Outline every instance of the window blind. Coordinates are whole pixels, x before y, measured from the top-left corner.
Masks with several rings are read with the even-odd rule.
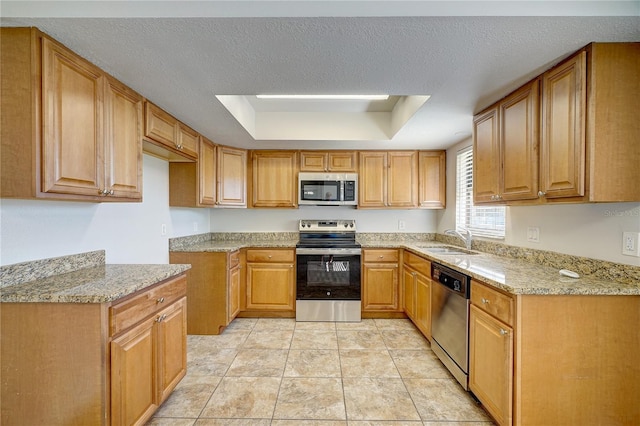
[[[456,200],[456,230],[461,231],[468,229],[475,235],[484,237],[495,238],[504,238],[505,234],[505,206],[473,206],[473,151],[471,146],[458,152],[457,159]]]

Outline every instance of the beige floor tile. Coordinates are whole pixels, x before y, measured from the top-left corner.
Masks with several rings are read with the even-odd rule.
[[[256,327],[248,336],[243,345],[243,348],[266,349],[289,349],[293,334],[293,329],[289,330],[277,329],[263,329],[258,332],[256,324]]]
[[[249,335],[251,330],[225,330],[221,335],[189,335],[187,339],[187,344],[190,351],[192,347],[217,348],[236,348],[241,347]]]
[[[310,350],[291,350],[288,355],[287,362],[284,373],[285,377],[341,377],[340,358],[337,350],[322,350],[312,349]]]
[[[296,322],[294,318],[259,318],[254,327],[253,330],[257,331],[268,330],[292,330],[296,327]]]
[[[405,379],[405,384],[423,421],[489,421],[491,420],[481,407],[477,404],[468,392],[464,391],[460,385],[453,379]]]
[[[384,339],[385,344],[388,349],[416,349],[429,350],[430,346],[429,341],[415,328],[413,329],[384,329],[380,331],[383,341]]]
[[[238,349],[210,348],[200,347],[188,350],[187,357],[187,375],[207,375],[224,376],[224,375],[233,361],[238,352]]]
[[[496,425],[491,421],[451,421],[444,421],[440,422],[440,421],[435,422],[428,421],[421,423],[425,426],[489,426]]]
[[[420,426],[424,424],[420,421],[348,421],[348,426]]]
[[[281,377],[283,373],[288,352],[287,350],[273,349],[241,349],[230,366],[226,374],[227,377]]]
[[[282,378],[270,377],[224,377],[218,386],[205,407],[200,417],[205,418],[237,418],[268,419],[272,418],[280,384]]]
[[[295,330],[314,330],[335,331],[336,329],[336,322],[296,322]]]
[[[252,330],[257,322],[258,322],[258,318],[235,318],[226,328],[226,330]]]
[[[336,331],[326,330],[328,331],[320,330],[296,329],[293,334],[293,337],[291,345],[291,349],[320,349],[337,350],[338,348],[337,336]]]
[[[451,379],[453,377],[433,352],[429,350],[402,349],[400,350],[390,350],[389,352],[402,378],[429,378],[434,379],[438,378],[445,379]]]
[[[343,349],[339,351],[340,359],[340,364],[343,377],[385,377],[400,378],[399,373],[388,351],[383,349]]]
[[[271,426],[347,426],[347,421],[331,420],[303,420],[297,419],[295,420],[274,420],[271,422]]]
[[[374,319],[375,324],[379,330],[387,329],[396,330],[401,329],[408,330],[412,330],[416,329],[411,320],[407,319]]]
[[[387,378],[343,378],[343,382],[348,420],[420,420],[418,413],[401,379]]]
[[[200,414],[222,378],[214,376],[187,376],[179,383],[169,397],[159,408],[153,416],[157,418],[166,417],[178,417],[197,418]]]
[[[274,419],[287,419],[291,420],[302,419],[345,420],[345,407],[341,380],[337,378],[283,378],[274,413]]]
[[[144,425],[149,426],[193,426],[197,419],[195,418],[152,418]]]
[[[337,330],[349,330],[353,331],[362,330],[378,330],[374,319],[363,319],[359,322],[336,322],[335,324]]]
[[[387,349],[381,335],[377,330],[360,330],[356,331],[346,330],[337,330],[338,344],[339,349]]]
[[[196,422],[195,426],[268,426],[271,424],[269,419],[200,419]]]

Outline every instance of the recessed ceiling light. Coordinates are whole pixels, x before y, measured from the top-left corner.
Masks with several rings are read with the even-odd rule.
[[[283,99],[306,100],[387,100],[389,97],[389,95],[290,95],[277,94],[273,95],[256,95],[257,98],[262,99]]]

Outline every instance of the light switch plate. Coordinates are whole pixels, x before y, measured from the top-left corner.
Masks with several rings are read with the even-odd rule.
[[[527,230],[527,241],[539,243],[539,239],[540,231],[539,227],[528,227]]]
[[[640,257],[640,232],[623,232],[622,245],[622,254],[625,255]]]

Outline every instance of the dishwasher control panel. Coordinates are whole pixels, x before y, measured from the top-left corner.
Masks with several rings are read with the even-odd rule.
[[[470,296],[470,278],[467,276],[459,272],[440,264],[432,263],[431,272],[432,280],[438,282],[453,291],[463,296],[468,299]]]

